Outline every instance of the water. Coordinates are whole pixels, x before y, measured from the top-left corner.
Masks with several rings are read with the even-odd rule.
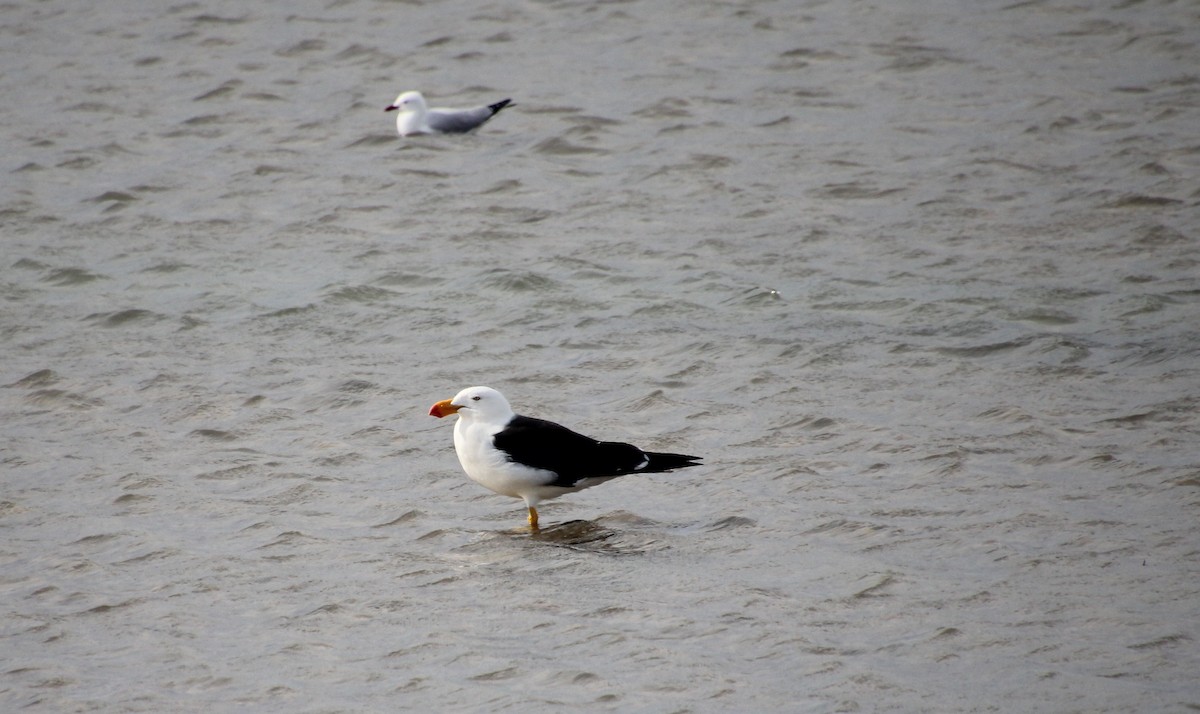
[[[1192,3],[714,2],[506,2],[78,3],[50,0],[0,8],[3,162],[0,408],[2,415],[0,710],[11,711],[806,711],[1193,711],[1200,707],[1200,492],[1200,272],[1196,271],[1200,20]],[[518,410],[604,437],[706,456],[705,468],[615,482],[544,505],[542,535],[523,533],[523,507],[469,483],[455,462],[449,422],[428,418],[428,406],[473,383],[501,388]],[[421,89],[436,106],[517,101],[474,136],[398,139],[383,108],[402,89]]]

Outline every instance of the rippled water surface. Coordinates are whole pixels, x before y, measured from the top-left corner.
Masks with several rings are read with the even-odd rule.
[[[1200,9],[1192,2],[569,2],[44,2],[0,5],[0,125],[5,143],[0,200],[0,710],[33,712],[458,711],[782,712],[903,711],[1175,712],[1200,710],[1200,72]],[[704,468],[624,479],[544,505],[542,534],[528,534],[521,505],[470,484],[456,465],[449,422],[428,418],[428,405],[474,383],[501,388],[519,410],[604,437],[705,456]],[[434,105],[469,106],[511,97],[517,102],[472,136],[398,138],[383,108],[403,89],[422,89]]]

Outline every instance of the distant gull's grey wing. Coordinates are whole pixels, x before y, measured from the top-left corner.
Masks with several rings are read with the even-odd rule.
[[[430,109],[426,119],[429,127],[435,131],[446,133],[463,133],[471,131],[484,123],[504,108],[511,105],[511,99],[506,99],[494,104],[475,108],[458,110],[446,109]]]

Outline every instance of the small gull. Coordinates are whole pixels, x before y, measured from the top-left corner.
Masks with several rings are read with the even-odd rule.
[[[393,104],[386,107],[385,111],[398,110],[396,125],[400,136],[441,133],[466,133],[480,126],[504,108],[512,105],[512,99],[507,99],[488,105],[465,109],[429,108],[422,94],[417,91],[408,91],[399,95]]]
[[[699,465],[700,457],[680,454],[644,451],[630,444],[615,442],[601,442],[549,421],[515,414],[504,396],[494,389],[478,386],[464,389],[453,398],[437,402],[430,410],[429,415],[440,418],[454,414],[459,416],[454,431],[454,444],[461,465],[471,479],[496,493],[525,500],[531,531],[539,531],[537,503],[585,489],[627,474],[665,472]]]

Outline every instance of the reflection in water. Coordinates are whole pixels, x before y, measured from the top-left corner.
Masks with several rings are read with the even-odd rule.
[[[624,550],[614,541],[619,534],[615,531],[591,521],[581,520],[574,520],[545,527],[531,534],[531,539],[540,543],[582,550],[613,553],[620,552],[638,552]]]

